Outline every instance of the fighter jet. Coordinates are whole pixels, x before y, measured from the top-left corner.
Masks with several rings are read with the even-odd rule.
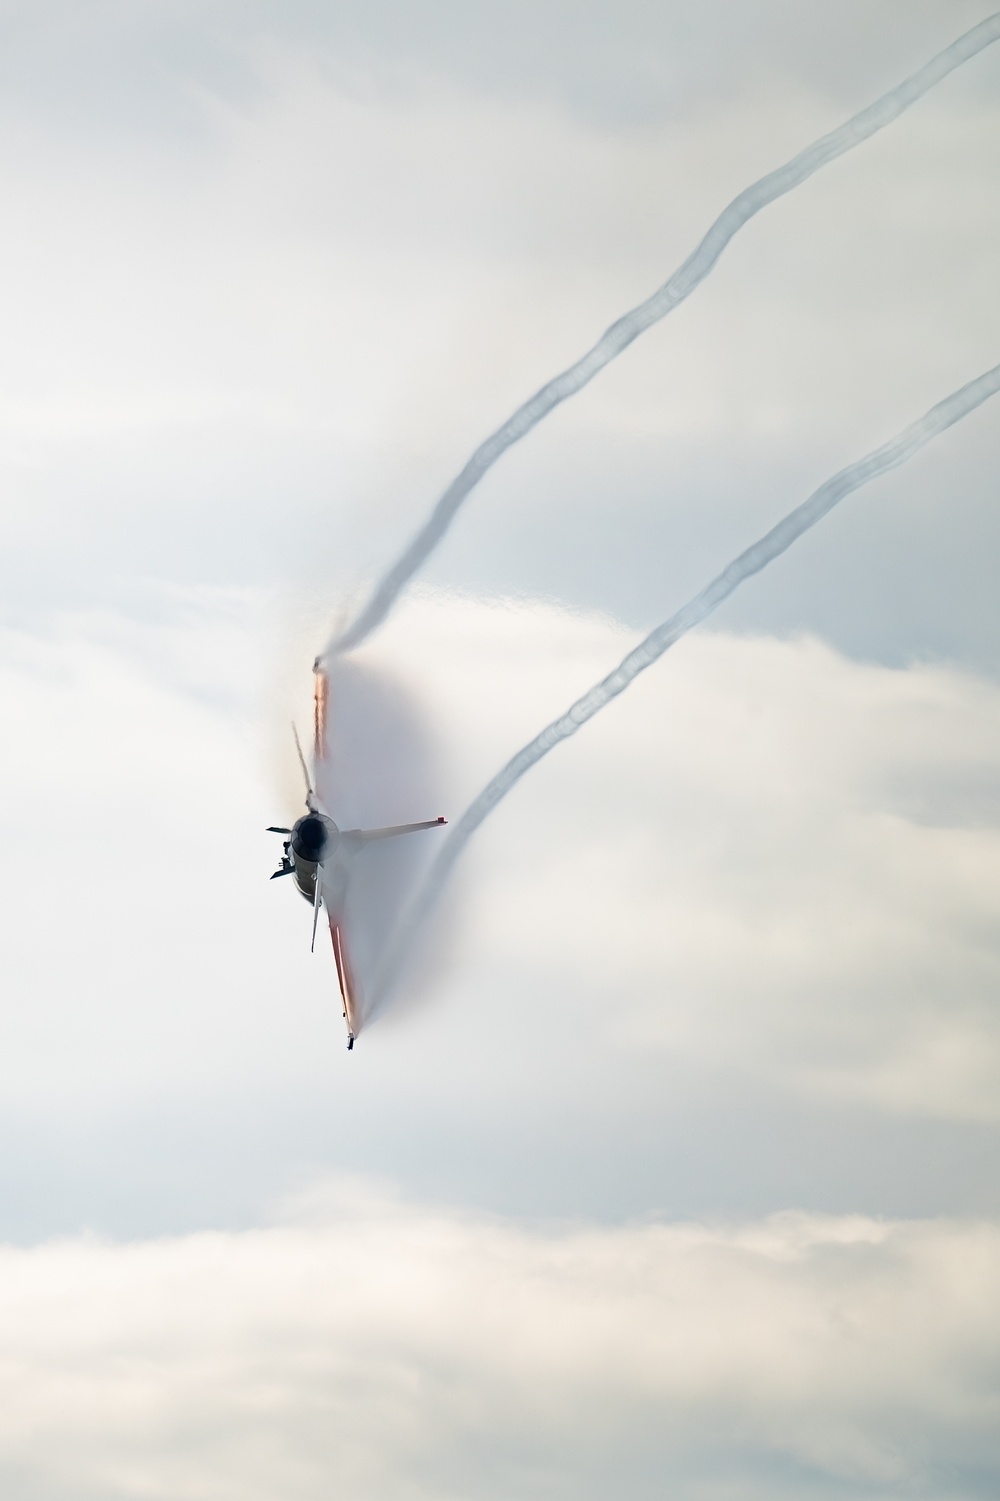
[[[359,1022],[357,994],[344,934],[343,917],[352,862],[369,843],[446,825],[445,817],[414,823],[371,829],[341,830],[322,805],[313,785],[297,733],[293,725],[295,743],[306,786],[306,813],[290,828],[269,825],[268,831],[285,835],[281,863],[270,879],[293,875],[297,889],[313,908],[312,947],[314,951],[320,909],[326,907],[348,1036],[348,1051],[353,1049]],[[314,767],[326,760],[327,677],[318,661],[314,666],[316,677],[314,725]]]

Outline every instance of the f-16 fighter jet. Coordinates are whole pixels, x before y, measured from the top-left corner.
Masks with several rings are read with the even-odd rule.
[[[348,1050],[353,1049],[359,1021],[357,992],[345,941],[343,917],[352,861],[370,843],[445,825],[444,816],[422,822],[371,829],[341,830],[322,806],[313,785],[296,731],[293,726],[296,748],[306,785],[306,812],[291,829],[271,825],[268,831],[286,835],[280,865],[270,879],[293,875],[298,891],[313,907],[312,946],[314,950],[320,907],[326,907],[348,1034]],[[314,665],[315,681],[314,725],[314,768],[325,761],[327,752],[326,735],[328,684],[326,675],[318,659]]]

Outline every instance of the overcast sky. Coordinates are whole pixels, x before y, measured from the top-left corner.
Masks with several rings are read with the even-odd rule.
[[[859,492],[516,788],[464,856],[418,972],[348,1056],[330,954],[309,954],[309,911],[287,882],[268,884],[279,842],[263,830],[301,811],[289,717],[308,715],[312,658],[401,548],[474,448],[513,408],[667,278],[733,194],[876,97],[991,12],[981,0],[514,0],[498,5],[286,0],[0,2],[0,634],[4,963],[0,1009],[0,1489],[14,1501],[287,1501],[542,1497],[994,1497],[1000,1477],[1000,615],[996,586],[1000,408],[986,404],[893,474]],[[894,124],[753,220],[689,301],[499,462],[388,622],[350,664],[385,712],[351,721],[353,756],[370,766],[359,818],[455,818],[504,760],[748,543],[824,481],[1000,359],[1000,45],[971,60]],[[407,724],[408,775],[381,781],[382,725]]]

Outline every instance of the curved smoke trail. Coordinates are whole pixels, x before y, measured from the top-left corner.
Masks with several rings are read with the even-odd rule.
[[[830,162],[878,132],[955,69],[1000,38],[1000,15],[998,11],[951,44],[915,73],[832,132],[821,137],[791,160],[742,191],[722,212],[691,255],[656,293],[615,322],[582,358],[542,387],[478,448],[436,504],[427,521],[379,583],[356,619],[334,640],[333,649],[342,653],[357,646],[382,622],[406,584],[442,538],[467,496],[504,452],[525,435],[553,409],[582,388],[648,328],[668,315],[705,279],[737,232],[765,206],[786,194]]]
[[[766,567],[823,518],[848,494],[911,457],[925,444],[1000,391],[1000,368],[998,364],[948,397],[889,442],[834,475],[759,540],[733,560],[707,587],[648,635],[619,665],[513,756],[481,792],[455,824],[397,934],[380,976],[382,994],[392,981],[420,927],[433,908],[455,864],[475,831],[521,778],[559,743],[573,735],[684,635],[704,620],[746,580]]]

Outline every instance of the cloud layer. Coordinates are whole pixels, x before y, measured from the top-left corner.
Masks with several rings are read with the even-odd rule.
[[[450,1212],[413,1208],[355,1184],[313,1191],[288,1224],[238,1235],[207,1234],[124,1246],[74,1240],[0,1255],[0,1326],[2,1330],[0,1477],[19,1501],[155,1498],[313,1501],[335,1490],[359,1498],[606,1496],[610,1485],[631,1496],[796,1496],[983,1495],[999,1458],[996,1344],[1000,1323],[1000,1234],[995,1225],[786,1215],[738,1224],[649,1224],[613,1229],[527,1230]]]
[[[742,1066],[794,1089],[863,1095],[884,1109],[995,1119],[1000,1081],[1000,1036],[996,1004],[998,914],[993,897],[1000,854],[993,797],[1000,703],[992,687],[949,669],[915,665],[905,672],[851,663],[809,638],[790,643],[705,633],[684,643],[621,703],[533,772],[497,818],[503,831],[481,831],[493,857],[473,867],[486,889],[478,904],[492,972],[521,992],[531,971],[546,975],[534,1025],[542,1034],[580,1024],[582,1011],[610,1047],[662,1050],[692,1066]],[[437,662],[456,706],[479,699],[479,724],[493,712],[497,763],[532,705],[570,698],[585,660],[610,666],[620,654],[623,632],[522,603],[515,618],[493,606],[429,602],[409,615],[408,643],[425,611],[425,660]],[[417,654],[398,643],[419,675]]]
[[[991,681],[941,664],[895,669],[850,661],[818,641],[696,634],[519,787],[462,858],[442,920],[426,934],[434,981],[411,988],[348,1059],[328,952],[309,953],[306,904],[268,878],[277,854],[265,824],[293,817],[302,795],[284,707],[274,708],[274,672],[262,670],[276,616],[251,596],[191,592],[167,597],[142,628],[113,614],[67,617],[48,638],[9,632],[2,641],[5,730],[11,776],[0,813],[17,858],[2,883],[9,927],[1,1073],[9,1141],[7,1227],[167,1226],[185,1195],[212,1224],[242,1223],[295,1176],[320,1166],[376,1171],[423,1190],[496,1206],[619,1215],[653,1205],[701,1209],[991,1207],[999,1077],[1000,700]],[[607,618],[534,604],[425,593],[414,598],[358,665],[419,723],[434,767],[432,814],[454,815],[519,744],[619,657],[635,637]],[[375,822],[425,814],[410,765],[389,806],[384,775],[358,785],[354,814]],[[303,663],[301,723],[308,723],[310,639],[285,667]],[[364,762],[390,765],[399,749],[376,738]],[[286,769],[287,790],[267,777],[270,748]]]
[[[0,16],[0,481],[3,983],[0,1016],[0,1490],[20,1501],[211,1501],[621,1495],[706,1501],[898,1496],[968,1501],[996,1494],[1000,867],[997,426],[982,413],[810,539],[521,786],[469,851],[428,945],[439,966],[347,1054],[329,954],[309,955],[306,904],[274,882],[274,836],[301,804],[287,720],[308,721],[309,663],[483,432],[666,275],[730,196],[987,14],[980,0],[685,0],[303,3],[40,0]],[[495,469],[423,582],[358,666],[387,689],[366,722],[381,746],[418,727],[434,785],[400,779],[398,818],[457,812],[515,748],[799,497],[997,356],[997,68],[985,58],[748,230],[702,293]],[[270,1206],[296,1186],[330,1178],[274,1224]]]

